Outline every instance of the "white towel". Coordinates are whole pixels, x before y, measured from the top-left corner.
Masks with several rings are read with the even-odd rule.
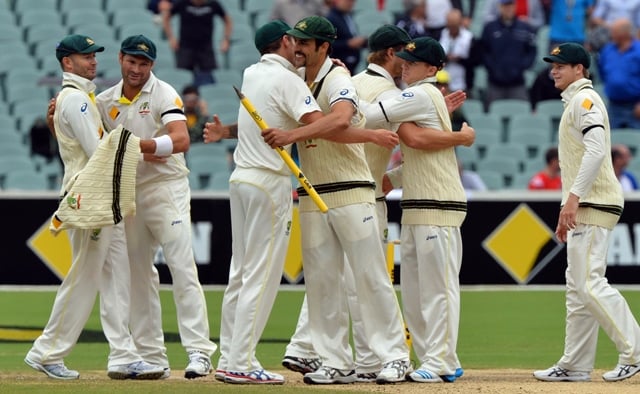
[[[120,125],[102,140],[84,168],[73,178],[65,188],[66,192],[51,220],[50,230],[54,235],[65,228],[95,229],[119,223],[123,218],[135,213],[135,191],[136,171],[140,154],[139,139]]]

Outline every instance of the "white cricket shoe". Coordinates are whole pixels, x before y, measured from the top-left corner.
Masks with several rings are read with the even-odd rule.
[[[409,360],[397,360],[384,364],[382,370],[378,374],[376,380],[377,385],[378,384],[395,383],[407,380],[406,379],[406,375],[412,371],[412,368]]]
[[[562,368],[556,365],[555,365],[545,370],[539,370],[534,372],[533,375],[536,379],[543,381],[554,382],[571,382],[590,381],[590,373],[583,371],[573,371]]]
[[[36,370],[40,371],[44,373],[51,378],[63,380],[73,380],[79,378],[79,372],[74,370],[70,370],[62,363],[44,365],[36,361],[32,360],[27,357],[24,360],[27,365]]]
[[[109,378],[119,380],[129,379],[152,380],[161,379],[166,371],[163,367],[153,365],[142,361],[121,365],[112,366],[108,368],[108,372],[107,374]]]
[[[227,371],[224,380],[226,383],[243,384],[284,384],[285,379],[282,375],[270,372],[263,369],[257,370],[247,372]]]
[[[185,378],[192,379],[202,377],[209,375],[212,370],[210,358],[207,354],[199,351],[190,351],[188,354],[189,358],[189,362],[185,370]]]
[[[303,378],[304,383],[309,384],[347,384],[356,382],[357,376],[355,370],[345,371],[334,368],[323,366],[321,366],[317,371],[306,373]]]
[[[640,371],[640,365],[622,364],[618,364],[614,369],[603,374],[603,380],[610,382],[623,380],[629,378],[633,376]]]

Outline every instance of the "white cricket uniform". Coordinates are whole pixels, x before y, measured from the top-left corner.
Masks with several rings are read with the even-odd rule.
[[[176,153],[167,158],[167,163],[146,162],[141,156],[137,171],[136,190],[136,215],[124,219],[131,266],[131,330],[137,347],[146,362],[165,367],[169,367],[163,335],[159,294],[159,276],[153,264],[156,247],[161,246],[172,276],[172,288],[177,311],[178,326],[182,344],[188,352],[196,350],[211,356],[217,347],[210,339],[206,304],[204,294],[199,281],[192,248],[190,206],[190,191],[184,153]],[[168,134],[166,124],[175,121],[185,121],[181,99],[173,87],[151,75],[138,96],[131,102],[121,96],[123,81],[101,93],[96,99],[104,123],[112,128],[120,124],[142,139],[148,139]]]
[[[280,283],[288,246],[292,216],[292,192],[290,171],[278,153],[264,142],[259,128],[245,108],[240,106],[238,118],[238,143],[234,153],[235,168],[230,178],[230,200],[232,231],[232,258],[228,283],[223,297],[220,340],[220,356],[217,369],[222,371],[245,372],[263,369],[255,354],[256,348],[270,314]],[[242,93],[249,99],[268,126],[287,130],[299,127],[301,119],[305,114],[321,110],[302,79],[295,72],[295,67],[287,60],[278,54],[264,54],[259,62],[244,70]]]
[[[26,357],[44,365],[61,363],[74,347],[93,308],[98,290],[100,294],[102,327],[110,346],[108,367],[141,361],[129,332],[129,262],[126,252],[127,248],[124,232],[124,223],[93,230],[67,229],[72,251],[72,264],[56,295],[50,318],[42,334],[36,340]],[[57,97],[54,119],[59,151],[64,164],[64,173],[61,198],[65,191],[65,185],[84,167],[102,139],[103,133],[100,116],[97,108],[91,98],[96,87],[93,82],[71,73],[63,72],[63,88]]]
[[[346,263],[353,270],[358,303],[357,307],[362,317],[366,339],[373,351],[383,364],[393,361],[410,359],[404,336],[401,313],[394,290],[388,278],[385,256],[379,234],[375,206],[374,184],[365,157],[363,144],[342,144],[320,139],[299,143],[300,162],[305,173],[330,209],[327,213],[321,213],[306,193],[299,189],[303,260],[305,265],[305,279],[307,294],[310,336],[314,347],[324,366],[345,370],[355,369],[349,342],[349,311],[344,287],[343,274]],[[317,102],[326,114],[334,103],[346,100],[354,104],[353,126],[360,127],[365,123],[358,109],[358,97],[348,72],[341,68],[332,69],[331,60],[327,58],[319,72],[312,89],[319,89]]]
[[[592,372],[595,361],[599,326],[614,343],[619,353],[618,363],[636,365],[640,363],[640,328],[626,301],[619,291],[611,286],[605,277],[607,252],[611,231],[619,219],[624,203],[621,187],[612,168],[609,121],[605,105],[589,79],[579,79],[567,87],[561,94],[565,107],[559,126],[559,153],[563,190],[562,205],[566,202],[570,192],[579,197],[579,206],[576,216],[577,226],[567,234],[566,307],[567,311],[564,353],[558,363],[560,367],[574,371]]]
[[[460,303],[459,276],[462,258],[462,244],[460,228],[466,214],[466,197],[458,174],[454,147],[433,151],[425,151],[410,148],[400,141],[403,154],[403,193],[401,204],[403,210],[401,236],[401,286],[405,320],[411,333],[414,350],[423,367],[439,375],[453,375],[460,366],[456,352],[459,325]],[[414,122],[419,126],[451,132],[451,124],[443,96],[433,84],[436,78],[429,78],[414,84],[392,98],[381,101],[379,106],[370,106],[366,114],[373,122],[384,120],[394,123],[403,122]]]

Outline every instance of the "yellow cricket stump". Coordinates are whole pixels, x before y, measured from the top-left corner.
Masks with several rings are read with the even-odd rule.
[[[392,286],[394,283],[394,278],[395,274],[394,270],[395,262],[394,255],[395,245],[400,245],[400,240],[394,240],[392,241],[388,241],[387,243],[386,260],[388,273]],[[412,346],[411,335],[405,321],[403,322],[405,331],[405,340],[408,347],[411,351]]]
[[[306,177],[286,150],[282,147],[277,147],[276,150],[303,187],[314,202],[317,205],[321,212],[325,213],[329,210],[327,206]],[[249,113],[261,130],[269,128],[265,121],[259,114],[251,102],[234,86],[234,89],[239,98],[241,103]]]

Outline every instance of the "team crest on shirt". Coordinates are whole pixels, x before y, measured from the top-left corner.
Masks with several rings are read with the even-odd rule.
[[[150,113],[150,105],[148,101],[144,102],[139,106],[139,111],[138,111],[140,115],[146,115]]]

